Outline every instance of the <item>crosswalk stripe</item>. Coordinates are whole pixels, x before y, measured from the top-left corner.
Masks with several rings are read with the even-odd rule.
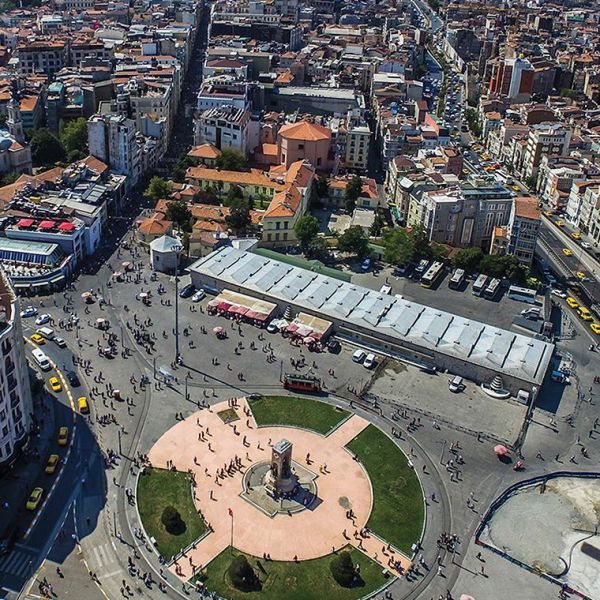
[[[12,572],[12,567],[14,563],[16,563],[21,555],[21,553],[15,552],[14,552],[9,555],[5,561],[2,566],[2,569],[6,571],[7,572]]]

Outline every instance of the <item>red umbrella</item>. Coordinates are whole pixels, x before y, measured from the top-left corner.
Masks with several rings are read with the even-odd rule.
[[[497,445],[494,447],[494,451],[497,456],[504,456],[508,454],[509,450],[503,445]]]

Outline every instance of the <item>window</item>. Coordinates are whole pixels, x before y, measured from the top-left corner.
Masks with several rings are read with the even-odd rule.
[[[287,221],[282,225],[284,225],[284,229],[287,230],[288,228],[289,223]]]
[[[272,241],[272,235],[273,234],[269,233],[267,235],[267,241]]]
[[[304,144],[298,144],[298,150],[304,150]]]
[[[322,160],[319,156],[317,159],[317,166],[321,166]]]
[[[279,230],[280,228],[280,222],[276,222],[276,229]]]

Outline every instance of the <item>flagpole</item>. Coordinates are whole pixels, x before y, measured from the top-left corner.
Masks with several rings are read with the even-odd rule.
[[[231,518],[231,533],[230,544],[232,549],[233,549],[233,545],[234,527],[234,516],[233,512],[231,508],[229,508],[228,511]]]

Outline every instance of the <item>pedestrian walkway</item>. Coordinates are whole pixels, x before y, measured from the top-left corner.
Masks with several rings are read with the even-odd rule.
[[[328,438],[332,444],[343,447],[347,445],[351,441],[364,429],[370,424],[366,419],[355,415],[341,423],[333,432],[328,435]]]

